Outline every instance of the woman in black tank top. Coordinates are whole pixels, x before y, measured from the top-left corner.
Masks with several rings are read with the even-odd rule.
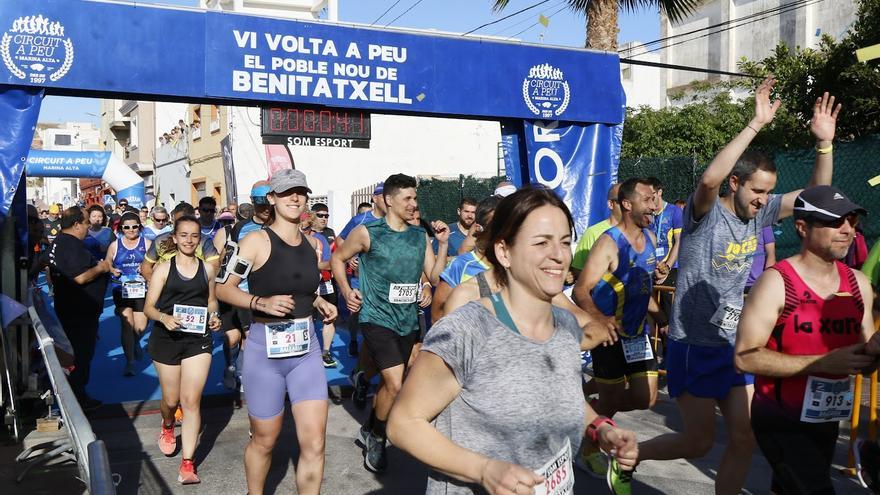
[[[184,216],[176,221],[171,238],[177,253],[170,261],[158,264],[153,271],[148,288],[144,312],[148,318],[157,322],[152,331],[148,345],[162,390],[161,412],[162,422],[158,443],[161,452],[169,456],[174,454],[177,448],[174,430],[176,410],[179,404],[183,412],[182,429],[182,458],[178,479],[182,484],[200,483],[193,461],[200,427],[200,400],[211,363],[212,340],[210,332],[220,329],[218,305],[214,292],[215,269],[197,258],[195,253],[200,241],[200,224],[194,216]]]
[[[236,259],[231,260],[228,279],[218,286],[218,297],[228,304],[253,311],[254,321],[248,333],[242,376],[250,420],[252,436],[245,452],[246,475],[249,493],[263,493],[272,452],[281,430],[285,392],[290,397],[299,445],[300,457],[297,463],[297,494],[319,494],[324,466],[324,445],[328,410],[325,371],[311,318],[317,308],[326,323],[334,322],[337,308],[316,294],[320,278],[316,250],[318,241],[300,232],[301,215],[308,207],[308,188],[305,176],[300,170],[279,170],[271,177],[268,198],[273,207],[265,228],[247,236],[241,241]],[[243,277],[247,278],[250,293],[242,291],[238,286]]]

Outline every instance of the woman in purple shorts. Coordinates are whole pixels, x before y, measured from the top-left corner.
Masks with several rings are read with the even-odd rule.
[[[269,201],[273,206],[267,227],[244,238],[237,254],[228,261],[229,278],[218,288],[218,296],[224,302],[254,312],[244,353],[242,380],[251,426],[252,437],[244,453],[248,493],[263,493],[272,453],[282,427],[285,395],[289,397],[295,422],[300,454],[296,469],[297,494],[319,494],[323,475],[325,435],[328,410],[326,377],[312,317],[315,308],[322,314],[326,325],[336,319],[337,308],[316,295],[320,278],[316,250],[318,241],[300,233],[300,215],[308,209],[308,188],[305,176],[301,171],[287,169],[275,172],[270,181]],[[247,278],[250,293],[239,290],[238,285],[242,278]]]

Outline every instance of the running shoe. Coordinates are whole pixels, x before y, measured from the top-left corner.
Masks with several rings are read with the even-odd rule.
[[[364,450],[364,465],[366,469],[374,473],[379,473],[384,472],[387,468],[386,441],[384,438],[380,438],[370,432],[367,437],[366,447]]]
[[[238,385],[236,377],[236,371],[234,366],[229,366],[225,368],[224,373],[223,380],[222,380],[224,387],[230,390],[236,390]]]
[[[338,364],[336,360],[334,360],[329,351],[322,352],[322,357],[323,363],[325,368],[335,368]]]
[[[158,440],[158,445],[161,452],[167,456],[172,456],[176,449],[177,443],[174,429],[174,425],[166,426],[163,421]]]
[[[355,406],[359,409],[364,409],[366,405],[369,384],[365,378],[365,373],[360,370],[356,370],[348,377],[354,389],[352,395],[352,399]]]
[[[607,481],[609,488],[614,495],[631,495],[632,483],[632,471],[623,471],[615,459],[611,458],[609,461],[609,466],[607,472]]]
[[[178,482],[184,485],[200,483],[200,479],[196,472],[196,469],[192,459],[182,459],[179,469]]]
[[[607,477],[608,467],[607,457],[601,451],[586,447],[581,449],[575,460],[575,465],[580,469],[595,478],[600,479]],[[583,441],[588,444],[588,439]]]
[[[126,377],[131,377],[135,376],[135,372],[134,365],[132,362],[128,362],[125,366],[123,374]]]
[[[371,434],[370,430],[366,424],[361,426],[358,432],[358,436],[356,439],[356,443],[360,445],[364,449],[368,446],[368,439]]]
[[[180,426],[182,422],[183,418],[183,414],[182,410],[183,409],[178,406],[175,412],[175,416],[174,417],[176,426]]]
[[[358,345],[356,340],[353,340],[349,343],[348,348],[348,352],[350,357],[358,357],[359,353],[358,349]]]
[[[875,494],[880,494],[880,446],[875,442],[858,439],[853,447],[853,451],[855,462],[855,468],[860,482],[863,487],[868,489]]]

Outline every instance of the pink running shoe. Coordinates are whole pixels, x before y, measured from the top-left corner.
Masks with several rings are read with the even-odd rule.
[[[200,483],[200,479],[197,475],[193,460],[189,459],[183,459],[180,466],[178,480],[183,485]]]
[[[161,452],[167,456],[172,456],[176,449],[177,444],[175,434],[175,429],[174,424],[167,426],[163,422],[158,440],[158,445]]]

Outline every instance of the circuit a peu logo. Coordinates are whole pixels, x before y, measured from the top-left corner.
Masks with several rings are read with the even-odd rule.
[[[546,63],[531,67],[528,76],[523,80],[522,89],[523,98],[530,111],[541,118],[548,118],[559,117],[566,109],[570,101],[570,88],[561,70]]]
[[[56,82],[65,76],[71,68],[74,58],[74,47],[70,38],[65,38],[65,27],[60,23],[40,15],[20,17],[13,22],[11,29],[5,32],[0,40],[0,54],[6,67],[16,78],[29,81],[34,84],[42,84],[48,81]]]

